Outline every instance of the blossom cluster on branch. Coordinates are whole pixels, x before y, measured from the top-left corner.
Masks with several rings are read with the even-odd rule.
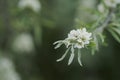
[[[63,43],[65,45],[67,49],[64,55],[59,59],[56,61],[60,61],[64,59],[64,58],[67,54],[70,49],[71,51],[71,53],[68,63],[69,66],[72,62],[75,54],[74,52],[75,50],[74,49],[79,49],[83,48],[89,44],[91,39],[92,39],[92,33],[87,32],[86,29],[87,28],[82,28],[84,29],[71,30],[70,33],[69,33],[67,38],[63,40],[56,41],[54,44],[57,44],[55,48],[55,49],[59,48]],[[80,51],[78,50],[78,61],[81,66],[82,66],[80,58],[81,56],[80,55]]]
[[[56,44],[55,49],[59,48],[60,46],[64,44],[65,45],[67,49],[63,56],[59,59],[56,61],[60,61],[63,60],[69,51],[71,52],[70,57],[68,61],[68,65],[70,65],[72,62],[76,53],[76,49],[78,52],[78,61],[81,66],[82,66],[81,57],[81,53],[82,49],[87,47],[88,46],[89,46],[91,53],[92,54],[93,54],[97,51],[99,51],[100,46],[106,44],[105,42],[105,38],[106,36],[104,35],[104,31],[106,30],[110,32],[110,33],[114,38],[114,39],[120,43],[120,18],[119,20],[120,14],[119,16],[120,12],[120,9],[119,11],[120,5],[120,0],[101,0],[101,1],[98,6],[98,10],[95,11],[93,10],[95,16],[97,16],[96,20],[92,22],[91,21],[90,27],[91,25],[91,33],[86,30],[87,27],[85,28],[75,30],[71,30],[69,34],[68,33],[68,37],[63,40],[56,41],[54,44]],[[76,25],[80,26],[78,22],[80,22],[78,19]]]

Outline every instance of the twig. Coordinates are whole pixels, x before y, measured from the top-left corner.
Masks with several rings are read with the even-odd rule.
[[[110,22],[112,18],[112,16],[115,10],[114,8],[110,8],[109,11],[109,12],[105,19],[101,25],[98,25],[99,28],[96,29],[95,32],[100,32],[101,34]]]

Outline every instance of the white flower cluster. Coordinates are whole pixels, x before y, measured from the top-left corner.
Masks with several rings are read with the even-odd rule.
[[[104,14],[108,9],[107,10],[106,6],[109,7],[116,8],[118,3],[119,4],[120,4],[120,0],[103,0],[103,3],[100,3],[98,6],[98,11]]]
[[[33,39],[31,35],[27,33],[21,33],[23,34],[18,35],[13,42],[13,46],[12,46],[14,51],[18,53],[30,53],[34,51],[34,46]]]
[[[41,8],[41,5],[39,0],[20,0],[18,4],[19,8],[23,9],[27,7],[31,8],[34,12],[39,12]]]
[[[116,7],[117,4],[120,4],[120,0],[103,0],[106,6],[111,7]]]
[[[16,70],[15,67],[13,60],[12,60],[9,58],[4,56],[0,56],[0,80],[22,80],[20,76]]]
[[[99,12],[104,14],[107,9],[105,8],[104,4],[100,3],[98,6],[98,10]]]
[[[69,66],[72,62],[74,57],[74,50],[75,48],[78,49],[78,61],[80,64],[82,66],[80,58],[80,50],[79,49],[83,48],[91,42],[89,41],[93,38],[91,38],[92,34],[87,32],[86,29],[87,28],[82,28],[84,29],[79,29],[70,31],[70,33],[69,33],[67,38],[63,40],[56,41],[54,44],[57,44],[55,48],[55,49],[59,48],[63,43],[66,47],[67,48],[68,48],[63,56],[59,59],[56,61],[60,61],[64,59],[67,54],[70,49],[71,51],[71,55],[69,59],[68,64]]]

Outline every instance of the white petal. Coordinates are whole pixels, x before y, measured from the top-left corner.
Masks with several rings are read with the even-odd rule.
[[[83,66],[81,62],[81,54],[79,50],[78,52],[78,64],[79,62],[80,66]]]
[[[85,41],[84,44],[89,44],[90,42],[89,41]]]
[[[58,43],[55,47],[54,49],[56,49],[60,47],[63,43]]]
[[[68,48],[65,52],[62,57],[56,60],[58,62],[63,60],[67,54],[70,48]]]
[[[74,53],[71,53],[68,63],[69,66],[72,62],[74,58]]]
[[[60,40],[53,43],[54,46],[55,44],[63,42],[63,40]]]
[[[86,32],[86,28],[83,28],[82,31],[85,32]]]
[[[72,62],[74,58],[74,49],[72,45],[71,49],[71,53],[72,52],[68,61],[68,65],[70,65]]]
[[[84,46],[79,45],[81,44],[76,43],[74,46],[74,48],[79,48],[79,49],[83,47]]]
[[[71,50],[71,52],[74,53],[74,47],[72,45]]]

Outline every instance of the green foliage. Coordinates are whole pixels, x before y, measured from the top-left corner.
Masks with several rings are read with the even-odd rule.
[[[94,55],[97,50],[98,52],[101,45],[105,45],[106,43],[105,44],[106,40],[105,42],[106,35],[104,34],[105,30],[108,30],[115,39],[116,40],[120,43],[120,25],[118,23],[120,22],[119,19],[120,15],[119,14],[119,2],[115,1],[113,1],[113,4],[110,0],[108,4],[106,1],[101,0],[99,3],[98,8],[99,9],[93,9],[89,7],[88,8],[86,7],[82,7],[82,9],[81,10],[86,12],[86,10],[89,14],[90,16],[90,13],[92,17],[93,15],[95,16],[95,20],[90,20],[92,21],[85,24],[89,24],[87,26],[83,26],[82,24],[82,27],[86,27],[90,32],[92,32],[93,39],[89,45],[88,46],[90,47],[92,55],[93,53]],[[86,23],[84,22],[83,22],[79,16],[81,14],[77,14],[77,21],[76,19],[75,24],[76,26],[75,27],[79,28],[81,27],[81,21],[83,25],[84,24]],[[87,20],[85,21],[87,22]]]
[[[87,0],[89,1],[83,0],[38,0],[41,4],[41,9],[36,13],[30,5],[24,8],[19,8],[18,5],[20,0],[0,0],[0,80],[56,80],[85,80],[89,79],[94,80],[94,79],[99,80],[99,79],[108,80],[115,79],[113,80],[119,79],[119,60],[120,60],[119,56],[119,52],[120,46],[112,39],[113,38],[120,43],[120,3],[117,3],[116,6],[117,7],[109,6],[103,1],[107,1],[105,0]],[[69,58],[67,52],[72,52],[68,49],[65,53],[61,59],[63,59],[66,55],[68,66],[73,61],[74,65],[70,65],[69,67],[65,65],[66,59],[60,63],[56,63],[56,58],[62,54],[65,48],[61,48],[61,50],[54,50],[52,43],[59,39],[63,39],[71,29],[80,29],[85,27],[88,32],[92,33],[92,38],[89,45],[86,45],[84,49],[75,49],[75,55],[71,54]],[[102,4],[102,8],[98,9],[99,4]],[[77,58],[78,63],[82,66],[82,68],[76,63]],[[91,76],[91,71],[93,71],[92,74],[98,74]],[[109,45],[106,47],[102,47],[106,44]],[[76,59],[72,60],[74,56]],[[95,56],[91,56],[90,53],[93,55]],[[111,39],[111,34],[113,37]],[[94,54],[99,53],[101,54]],[[22,0],[25,1],[27,0]]]
[[[108,30],[115,39],[120,43],[120,28],[119,27],[111,26],[108,28]]]

